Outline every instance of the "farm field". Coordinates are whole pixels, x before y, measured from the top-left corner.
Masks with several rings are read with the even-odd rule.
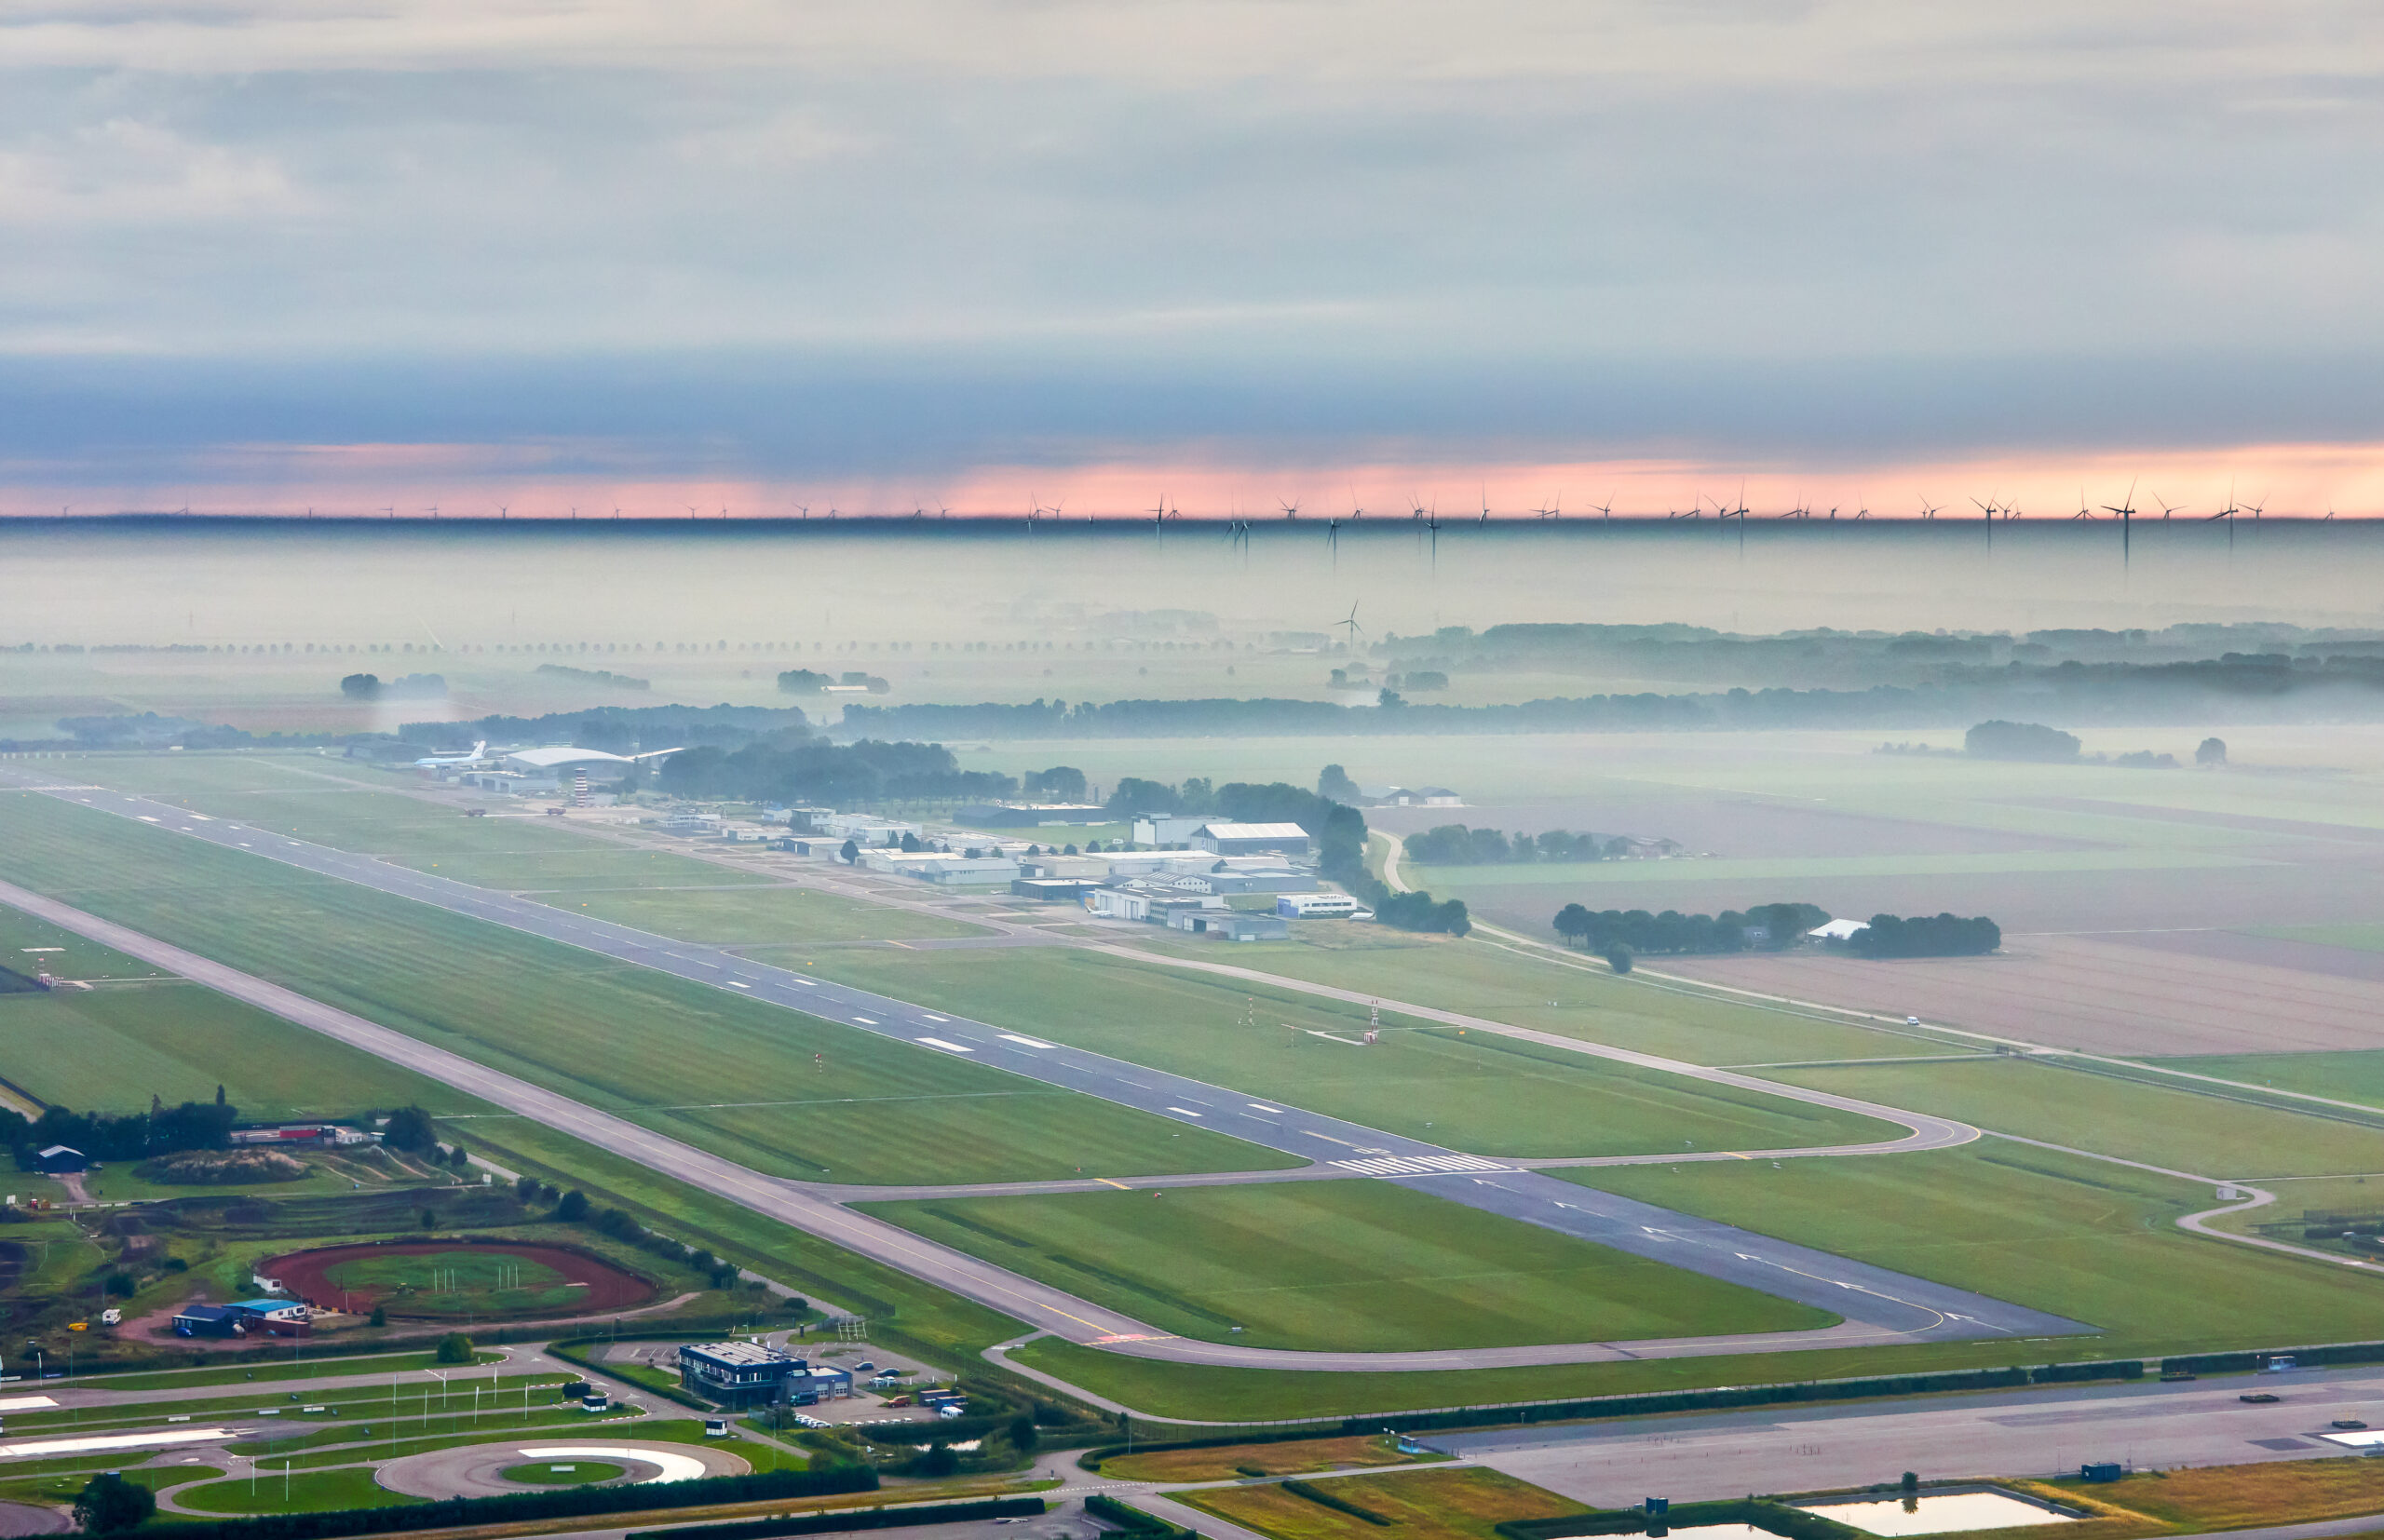
[[[1053,949],[928,956],[847,952],[819,957],[815,972],[985,1020],[1363,1124],[1485,1155],[1523,1157],[1640,1153],[1693,1141],[1700,1147],[1761,1149],[1896,1138],[1895,1128],[1876,1120],[1602,1060],[1559,1048],[1387,1018],[1382,1042],[1361,1049],[1353,1041],[1368,1021],[1364,1008],[1302,995],[1270,993],[1243,980],[1150,966],[1103,954]]]
[[[1454,1348],[1814,1329],[1835,1324],[1837,1317],[1380,1182],[1328,1182],[1235,1187],[914,1201],[868,1205],[866,1210],[922,1235],[1121,1310],[1176,1334],[1257,1347],[1353,1351]]]
[[[1558,1517],[1591,1511],[1574,1501],[1484,1467],[1402,1470],[1377,1476],[1342,1477],[1316,1483],[1317,1489],[1376,1515],[1384,1523],[1378,1524],[1311,1500],[1278,1483],[1212,1488],[1177,1494],[1178,1500],[1279,1540],[1369,1540],[1388,1524],[1414,1540],[1498,1540],[1497,1524],[1510,1520]]]
[[[454,1089],[195,984],[173,982],[126,988],[0,996],[0,1074],[47,1101],[79,1110],[126,1111],[145,1106],[153,1093],[168,1103],[211,1100],[219,1084],[244,1117],[256,1119],[334,1115],[415,1103],[440,1114],[485,1112],[485,1103]],[[18,913],[0,905],[0,922]],[[76,1045],[74,1052],[58,1051],[65,1041]]]
[[[395,1028],[775,1174],[857,1182],[980,1181],[1050,1177],[1272,1168],[1288,1157],[1074,1093],[1052,1089],[933,1053],[343,883],[152,831],[28,793],[0,793],[0,874]]]
[[[1766,1073],[1791,1083],[1953,1117],[1985,1128],[2222,1179],[2384,1172],[2384,1120],[2372,1127],[2196,1093],[2188,1083],[2146,1083],[2051,1063],[1984,1057],[1975,1061],[1781,1069]]]
[[[831,893],[798,886],[744,886],[729,888],[649,888],[634,891],[579,890],[538,898],[553,906],[680,939],[710,944],[740,946],[982,936],[991,933],[962,921],[911,910],[862,902]]]
[[[1217,962],[1468,1014],[1698,1063],[1717,1065],[1959,1052],[1957,1041],[1835,1021],[1808,1013],[1678,991],[1654,979],[1616,978],[1600,959],[1545,959],[1491,939],[1410,936],[1369,926],[1318,921],[1330,939],[1308,940],[1296,930],[1294,941],[1239,946],[1227,953],[1213,944],[1155,942],[1145,949],[1204,962]]]
[[[2198,1533],[2309,1522],[2384,1514],[2384,1473],[2376,1461],[2325,1458],[2225,1466],[2184,1467],[2160,1472],[2134,1471],[2116,1483],[2085,1483],[2074,1478],[2028,1483],[2032,1489],[2059,1499],[2083,1497],[2139,1513],[2175,1533]],[[2146,1526],[2133,1533],[2162,1533]]]

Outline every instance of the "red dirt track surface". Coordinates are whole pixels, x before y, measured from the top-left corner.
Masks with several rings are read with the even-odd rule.
[[[355,1245],[317,1249],[272,1258],[257,1265],[258,1274],[279,1280],[293,1297],[319,1304],[337,1304],[344,1290],[327,1278],[330,1270],[345,1263],[368,1258],[437,1255],[468,1249],[477,1254],[510,1257],[549,1267],[570,1283],[585,1285],[576,1304],[564,1310],[540,1310],[542,1316],[590,1314],[644,1305],[657,1296],[656,1287],[590,1253],[565,1247],[533,1244],[483,1244],[452,1241],[431,1241]],[[367,1312],[386,1297],[353,1288],[346,1291],[350,1306]]]

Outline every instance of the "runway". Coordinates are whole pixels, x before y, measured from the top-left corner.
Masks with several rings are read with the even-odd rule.
[[[2363,1367],[2199,1380],[2043,1387],[1893,1402],[1772,1407],[1741,1412],[1426,1437],[1430,1445],[1599,1506],[1626,1506],[1651,1493],[1686,1500],[1819,1490],[1897,1479],[1908,1468],[1928,1480],[2068,1474],[2091,1460],[2161,1467],[2324,1458],[2345,1452],[2318,1437],[2337,1416],[2384,1424],[2384,1368]],[[2252,1390],[2278,1394],[2277,1405],[2245,1405],[2237,1398]],[[2384,1520],[2372,1516],[2338,1533],[2375,1531]]]
[[[2070,1335],[2093,1327],[1663,1209],[1594,1191],[1509,1163],[1439,1147],[753,961],[129,795],[91,787],[42,785],[15,774],[7,778],[82,805],[748,996],[1295,1155],[1337,1172],[1401,1181],[1466,1205],[1833,1312],[1845,1324],[1813,1332],[1405,1353],[1330,1353],[1242,1347],[1180,1338],[841,1207],[853,1188],[822,1189],[771,1178],[401,1033],[22,889],[0,885],[1,900],[914,1275],[1065,1339],[1142,1357],[1236,1367],[1361,1371],[1464,1369],[1841,1346],[1865,1343]],[[1684,1063],[1575,1044],[1578,1048],[1702,1079],[1755,1087],[1899,1122],[1914,1132],[1887,1145],[1839,1146],[1837,1154],[1939,1147],[1977,1137],[1967,1126]]]

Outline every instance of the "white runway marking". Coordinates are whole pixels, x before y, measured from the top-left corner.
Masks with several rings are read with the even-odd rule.
[[[1201,1117],[1202,1114],[1183,1107],[1170,1106],[1166,1110],[1187,1117],[1198,1118]]]
[[[728,982],[728,987],[750,990],[752,986],[749,984],[742,982],[732,980]]]
[[[950,1019],[930,1012],[921,1011],[921,1016],[927,1020],[939,1022],[948,1022]]]
[[[54,1398],[47,1396],[22,1396],[0,1399],[0,1412],[54,1407],[58,1405]]]
[[[874,1026],[878,1024],[874,1020],[857,1016],[851,1020],[854,1023],[868,1026]]]
[[[44,1456],[125,1450],[226,1439],[237,1436],[234,1429],[210,1427],[140,1434],[124,1434],[0,1444],[0,1457]]]
[[[955,1053],[973,1053],[972,1048],[935,1037],[923,1036],[914,1040],[920,1044]]]
[[[690,1456],[654,1449],[603,1446],[541,1446],[519,1448],[518,1452],[528,1459],[585,1458],[594,1460],[630,1460],[660,1466],[659,1474],[647,1479],[654,1482],[670,1482],[699,1478],[708,1474],[704,1463]]]
[[[996,1034],[1002,1039],[1034,1048],[1042,1049],[1050,1049],[1053,1045],[1016,1033],[1005,1032]]]
[[[1266,1113],[1279,1114],[1284,1110],[1260,1103],[1251,1102],[1246,1104],[1250,1108]]]
[[[1447,1155],[1443,1156],[1383,1157],[1365,1159],[1342,1159],[1330,1162],[1334,1166],[1365,1175],[1406,1175],[1470,1171],[1507,1171],[1512,1169],[1496,1161],[1471,1155]]]

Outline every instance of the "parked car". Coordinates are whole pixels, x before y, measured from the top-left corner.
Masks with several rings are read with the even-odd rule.
[[[2272,1393],[2260,1392],[2243,1394],[2238,1397],[2240,1401],[2250,1404],[2271,1404],[2279,1402],[2282,1398]]]

